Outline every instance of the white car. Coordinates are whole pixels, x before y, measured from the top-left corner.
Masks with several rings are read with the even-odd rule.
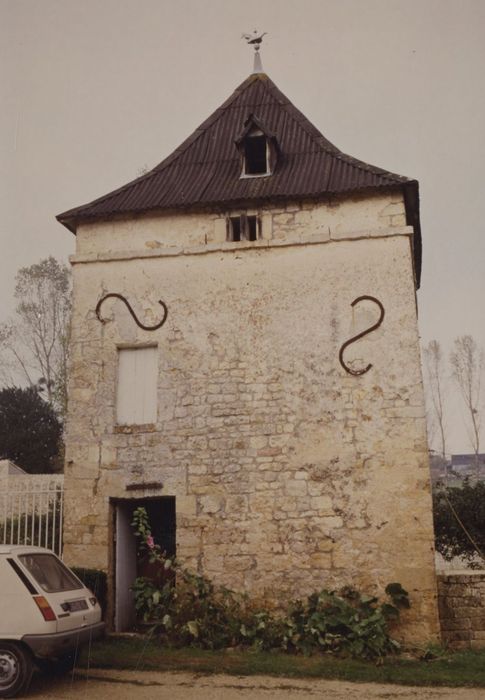
[[[0,698],[13,697],[27,690],[31,680],[34,664],[41,665],[56,662],[67,667],[72,662],[80,645],[100,637],[104,632],[101,608],[90,590],[49,550],[39,547],[16,545],[0,545]]]

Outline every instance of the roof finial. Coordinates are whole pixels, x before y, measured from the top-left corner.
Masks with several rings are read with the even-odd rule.
[[[263,71],[261,59],[259,52],[262,41],[267,32],[260,33],[255,29],[252,33],[242,34],[242,38],[246,39],[246,40],[249,45],[253,45],[255,51],[254,58],[254,62],[253,73],[262,73]]]

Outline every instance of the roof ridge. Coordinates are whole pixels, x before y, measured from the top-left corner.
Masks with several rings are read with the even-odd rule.
[[[337,159],[342,160],[357,168],[366,172],[374,172],[378,170],[383,174],[396,178],[398,182],[402,182],[409,181],[409,178],[404,177],[370,164],[348,155],[342,151],[328,140],[320,131],[281,91],[270,79],[269,90],[274,93],[278,93],[285,99],[288,106],[287,112],[306,132],[310,137],[320,148],[333,157]],[[318,136],[314,132],[318,132]]]
[[[377,169],[381,174],[389,176],[396,179],[399,183],[410,181],[410,179],[387,170],[369,164],[345,153],[328,140],[320,131],[282,92],[268,76],[268,89],[272,92],[275,97],[281,96],[285,101],[286,110],[290,117],[299,124],[316,144],[323,150],[330,155],[351,165],[366,172],[375,172]]]
[[[318,146],[330,152],[334,149],[335,153],[341,153],[341,151],[329,141],[320,131],[291,101],[275,84],[268,76],[269,85],[268,86],[269,91],[278,99],[283,98],[284,102],[282,104],[291,118],[302,127],[312,140],[317,143]],[[326,147],[318,141],[321,139],[329,146]]]
[[[154,171],[159,172],[176,159],[190,146],[194,143],[206,132],[207,128],[217,122],[223,115],[226,110],[234,100],[247,89],[255,80],[260,79],[264,75],[270,80],[266,74],[252,74],[246,78],[220,106],[196,128],[194,132],[188,137],[166,158],[153,168]]]
[[[60,216],[64,218],[68,215],[72,215],[86,206],[97,204],[103,202],[107,202],[112,198],[142,181],[147,180],[157,175],[183,154],[185,151],[203,135],[209,126],[216,122],[223,116],[225,109],[257,79],[264,75],[270,83],[274,84],[269,77],[264,74],[252,74],[246,78],[220,106],[208,117],[171,153],[156,165],[151,170],[108,193],[85,204],[62,213]]]
[[[250,74],[217,109],[213,112],[171,153],[156,165],[151,170],[108,193],[85,204],[65,212],[60,216],[64,218],[68,215],[72,215],[86,206],[107,202],[112,198],[144,180],[148,180],[164,170],[176,160],[206,132],[208,128],[222,118],[225,112],[236,99],[257,80],[267,84],[268,89],[277,100],[281,102],[284,107],[291,104],[290,100],[280,91],[266,73]],[[302,113],[302,118],[306,119]]]

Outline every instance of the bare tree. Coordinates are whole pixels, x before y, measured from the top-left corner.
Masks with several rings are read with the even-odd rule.
[[[2,361],[1,379],[5,383],[16,384],[19,377],[32,386],[36,385],[46,392],[47,399],[64,415],[66,404],[66,376],[71,306],[71,285],[69,269],[51,256],[31,266],[22,268],[17,272],[14,296],[17,302],[15,317],[0,326],[0,350]]]
[[[447,391],[447,384],[446,373],[443,354],[439,342],[435,340],[431,340],[423,350],[423,354],[425,375],[425,383],[431,409],[431,417],[432,423],[436,426],[439,436],[441,457],[446,461],[446,434],[445,411],[445,403]]]
[[[465,335],[456,338],[454,342],[454,349],[449,357],[452,369],[452,375],[459,389],[465,404],[469,420],[467,427],[469,437],[475,456],[475,465],[478,478],[479,474],[479,463],[480,435],[482,420],[482,377],[484,365],[484,352],[477,344],[473,337],[469,335]]]

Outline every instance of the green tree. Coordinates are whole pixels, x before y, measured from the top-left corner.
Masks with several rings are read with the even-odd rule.
[[[471,562],[476,558],[477,554],[483,558],[485,553],[485,482],[479,481],[472,484],[466,479],[461,487],[446,487],[441,484],[433,493],[433,507],[436,549],[446,560],[450,560],[454,557],[459,556]]]
[[[23,388],[15,387],[11,387],[0,390],[0,459],[9,459],[29,473],[48,473],[61,471],[63,458],[62,426],[52,406],[41,397],[38,388],[34,387]]]
[[[16,276],[15,297],[17,304],[14,318],[0,326],[0,352],[2,361],[3,381],[9,384],[24,380],[31,386],[41,385],[45,391],[48,401],[58,410],[61,415],[65,415],[67,399],[66,388],[69,334],[71,307],[71,281],[69,268],[51,256],[36,264],[19,269]]]

